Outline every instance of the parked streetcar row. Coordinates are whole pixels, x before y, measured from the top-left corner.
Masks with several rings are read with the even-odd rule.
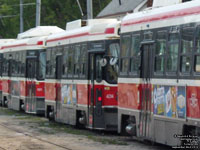
[[[200,19],[199,15],[200,1],[189,2],[160,8],[149,9],[138,13],[129,14],[123,18],[121,22],[114,19],[96,19],[84,21],[79,20],[68,23],[65,31],[56,27],[38,27],[19,34],[17,39],[11,40],[4,40],[0,46],[1,84],[1,104],[15,110],[23,110],[27,113],[42,114],[55,121],[73,125],[77,125],[91,129],[107,130],[118,131],[118,133],[127,133],[136,137],[149,140],[168,145],[174,146],[186,143],[188,135],[200,136],[200,97],[199,93],[200,87],[199,81],[200,73],[200,53],[199,49],[200,41]]]

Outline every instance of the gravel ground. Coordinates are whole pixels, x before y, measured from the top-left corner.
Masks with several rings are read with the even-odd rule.
[[[118,133],[103,132],[97,131],[93,131],[82,129],[77,129],[73,127],[58,123],[50,122],[45,118],[29,115],[17,112],[0,107],[0,150],[67,150],[127,150],[170,150],[171,148],[166,146],[155,144],[153,145],[149,142],[142,142],[135,140],[130,137],[123,137],[116,134]]]

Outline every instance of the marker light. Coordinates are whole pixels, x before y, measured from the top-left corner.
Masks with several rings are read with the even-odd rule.
[[[98,97],[98,101],[102,101],[102,97]]]

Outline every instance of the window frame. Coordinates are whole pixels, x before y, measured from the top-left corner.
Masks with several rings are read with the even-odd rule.
[[[180,26],[173,26],[169,28],[169,30],[167,38],[168,38],[167,43],[167,50],[166,59],[166,63],[165,67],[166,71],[165,70],[166,74],[166,77],[169,78],[174,78],[178,79],[179,77],[180,60],[179,53],[180,55],[180,42],[181,38],[180,31]],[[167,62],[169,57],[170,45],[174,45],[172,44],[178,44],[177,60],[177,67],[176,71],[172,71],[168,70],[167,66]],[[176,32],[178,35],[177,41],[170,41],[170,36],[171,34],[175,34]]]
[[[142,33],[138,32],[135,32],[131,34],[131,44],[130,49],[130,53],[129,57],[130,55],[129,62],[129,68],[128,73],[129,71],[128,75],[131,77],[138,77],[140,76],[140,72],[141,58],[141,43],[144,36]],[[133,47],[132,43],[133,45],[132,41],[133,43],[133,37],[138,36],[138,34],[140,39],[139,43],[139,58],[136,57],[138,57],[138,55],[132,56],[131,55],[132,45]],[[137,71],[133,71],[132,73],[131,69],[131,65],[132,59],[133,61],[135,57],[137,59],[138,59],[138,63],[139,63],[138,69]],[[153,32],[151,32],[152,34],[153,37]]]
[[[119,76],[126,77],[128,77],[129,73],[130,65],[130,54],[129,56],[130,52],[131,44],[132,42],[131,41],[132,33],[127,33],[129,34],[122,34],[120,37],[120,46],[119,61]],[[126,56],[121,56],[122,50],[122,38],[124,37],[129,37],[130,38],[130,42],[128,51],[128,55]],[[126,70],[128,71],[125,72],[121,70],[123,69],[122,66],[124,64],[122,64],[124,60],[128,61],[127,67]]]
[[[153,73],[155,77],[162,78],[166,76],[166,66],[167,60],[166,56],[167,58],[166,54],[168,50],[168,30],[166,28],[162,28],[157,30],[156,29],[155,38],[156,36],[155,41],[155,48],[153,61],[154,65],[153,69]],[[158,33],[165,33],[166,38],[165,36],[166,43],[165,44],[166,48],[165,49],[164,54],[161,55],[157,54],[156,53],[157,47],[158,37]],[[164,67],[163,65],[164,69],[163,72],[159,71],[156,71],[156,58],[163,58],[164,60]]]

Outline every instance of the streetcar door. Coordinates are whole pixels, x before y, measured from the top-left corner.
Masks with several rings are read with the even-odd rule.
[[[140,117],[139,136],[142,137],[146,138],[150,138],[151,130],[150,131],[151,120],[151,115],[152,109],[151,105],[152,105],[151,99],[152,101],[151,94],[151,85],[150,80],[151,82],[152,69],[153,63],[152,58],[153,44],[151,43],[146,43],[148,44],[143,44],[141,48],[141,60],[140,77],[142,78],[141,91],[141,106]]]
[[[29,112],[35,112],[36,110],[36,90],[35,83],[36,75],[37,61],[37,57],[33,57],[35,56],[28,58],[27,57],[26,64],[26,78],[27,82],[26,80],[27,88],[27,96],[25,104],[26,106],[26,111]]]
[[[102,106],[102,93],[103,89],[101,83],[102,83],[102,79],[103,73],[102,67],[100,62],[101,62],[103,55],[101,54],[97,54],[91,53],[89,56],[89,95],[88,110],[89,114],[88,119],[90,129],[91,128],[101,129],[105,128],[104,125],[104,120]]]
[[[62,112],[61,109],[61,85],[62,69],[62,55],[56,55],[56,69],[55,74],[57,82],[56,83],[56,120],[60,121],[58,120],[62,119],[61,116],[62,116],[61,113]]]

